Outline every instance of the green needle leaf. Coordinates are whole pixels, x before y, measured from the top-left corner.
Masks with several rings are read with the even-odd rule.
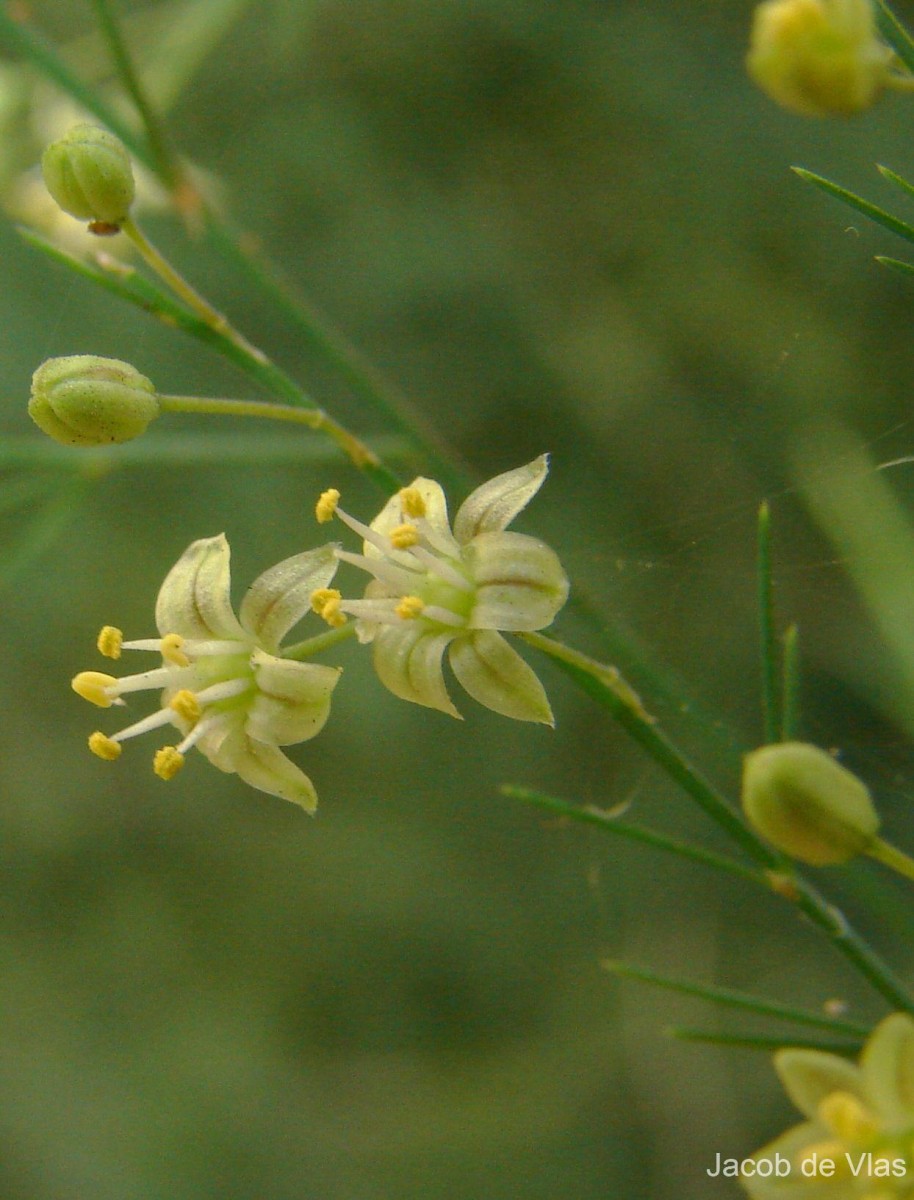
[[[793,166],[792,170],[801,178],[836,198],[875,222],[908,241],[914,242],[914,227],[888,213],[884,210],[835,183],[803,168]]]
[[[620,977],[633,979],[662,989],[702,998],[711,1002],[768,1017],[826,1030],[866,1038],[871,1031],[869,1026],[797,1007],[746,992],[662,975],[648,969],[638,967],[616,960],[606,960],[601,965],[608,971]]]
[[[909,70],[914,74],[914,41],[908,31],[901,23],[889,5],[882,0],[876,0],[876,13],[879,32]]]
[[[850,1057],[857,1057],[862,1047],[862,1040],[853,1042],[831,1042],[814,1039],[799,1038],[779,1039],[775,1037],[713,1032],[678,1026],[669,1026],[664,1031],[667,1036],[683,1041],[772,1052],[786,1047],[809,1049]]]
[[[558,816],[579,822],[598,826],[605,832],[623,837],[713,868],[760,882],[759,872],[725,856],[708,851],[701,847],[674,839],[643,826],[618,819],[613,813],[596,807],[575,805],[533,789],[515,785],[502,785],[499,790],[504,795],[547,810]]]

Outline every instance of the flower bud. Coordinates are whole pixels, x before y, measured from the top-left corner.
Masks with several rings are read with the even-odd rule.
[[[815,866],[839,864],[867,850],[874,842],[880,823],[868,790],[862,782],[824,750],[809,744],[787,742],[762,747],[747,755],[744,761],[742,800],[744,811],[751,825],[777,848],[797,860]]]
[[[136,191],[130,157],[125,147],[117,137],[105,130],[87,123],[81,123],[72,127],[64,137],[48,146],[42,157],[42,170],[46,186],[52,197],[64,211],[77,218],[90,220],[98,233],[115,233],[127,218]]]
[[[755,9],[747,65],[750,76],[773,100],[791,111],[810,116],[851,115],[872,106],[888,79],[892,51],[877,38],[872,0],[766,0]]]
[[[127,441],[143,433],[160,411],[153,383],[129,364],[118,360],[86,355],[50,358],[34,372],[28,412],[41,429],[56,441],[69,446],[94,446]]]

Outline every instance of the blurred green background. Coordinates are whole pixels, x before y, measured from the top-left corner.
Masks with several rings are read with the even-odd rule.
[[[741,1027],[709,1006],[613,981],[599,965],[607,955],[816,1007],[836,997],[866,1021],[884,1008],[780,901],[585,828],[562,825],[497,794],[501,782],[527,783],[722,848],[716,831],[548,664],[540,664],[557,713],[556,731],[520,727],[460,698],[464,723],[390,699],[351,647],[326,731],[292,754],[316,780],[322,805],[315,819],[217,773],[197,755],[169,787],[152,776],[141,743],[109,767],[84,751],[97,717],[67,687],[75,671],[99,666],[93,643],[103,622],[149,637],[155,591],[190,539],[227,531],[238,586],[318,537],[310,512],[320,489],[339,485],[350,511],[372,515],[378,495],[308,434],[289,435],[279,461],[241,462],[251,430],[219,430],[235,440],[231,461],[111,469],[92,479],[7,466],[0,479],[5,667],[0,682],[0,1193],[8,1200],[476,1200],[730,1197],[738,1189],[704,1176],[716,1154],[744,1156],[795,1120],[764,1055],[669,1042],[664,1026]],[[648,706],[732,795],[742,750],[761,741],[754,571],[755,512],[763,496],[773,504],[778,612],[802,627],[804,736],[835,747],[874,784],[889,832],[911,847],[911,687],[847,579],[847,563],[808,518],[791,464],[801,443],[809,470],[849,484],[840,456],[817,461],[818,429],[849,425],[877,464],[911,453],[912,285],[871,261],[904,248],[788,173],[796,161],[903,210],[871,164],[913,172],[911,101],[891,97],[854,122],[811,122],[777,111],[743,76],[750,5],[659,0],[179,0],[120,6],[135,53],[170,99],[170,129],[228,212],[415,405],[448,453],[477,481],[551,450],[552,476],[517,526],[555,544],[597,622],[563,613],[559,634],[630,671]],[[251,384],[214,356],[48,263],[21,243],[10,220],[0,224],[0,359],[7,449],[37,436],[24,412],[29,375],[45,356],[89,352],[129,359],[166,391],[254,397]],[[391,433],[303,343],[288,320],[214,253],[153,206],[144,225],[217,304],[336,414],[382,446]],[[11,210],[33,203],[24,176],[61,111],[54,95],[11,55],[0,64],[3,183]],[[822,879],[908,978],[903,897],[874,868],[825,872]],[[13,4],[95,80],[111,74],[87,2]],[[4,500],[35,479],[58,490],[8,511]],[[904,465],[881,476],[905,506],[914,476]],[[200,421],[170,419],[147,438],[211,428]],[[408,476],[428,467],[397,443],[395,465]]]

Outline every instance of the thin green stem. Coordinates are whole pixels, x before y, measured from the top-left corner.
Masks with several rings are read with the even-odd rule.
[[[147,238],[131,218],[122,224],[122,230],[132,241],[150,266],[214,333],[231,343],[246,365],[248,372],[261,380],[274,392],[284,396],[311,414],[313,428],[330,436],[355,465],[377,480],[388,495],[397,489],[401,482],[362,441],[310,400],[300,387],[259,349],[247,340],[240,332],[181,276]]]
[[[794,623],[789,626],[784,634],[783,649],[783,691],[781,707],[781,724],[780,741],[792,741],[797,735],[799,720],[799,633],[798,626]]]
[[[638,696],[615,668],[607,666],[540,633],[519,633],[518,637],[555,660],[578,684],[581,688],[609,710],[618,723],[635,739],[656,763],[745,851],[764,868],[775,869],[783,867],[785,861],[766,847],[747,827],[725,798],[678,750],[658,727],[655,720],[645,710]]]
[[[758,595],[764,736],[765,744],[772,744],[778,740],[781,728],[780,699],[780,678],[775,627],[770,527],[770,510],[766,501],[759,508],[757,539],[758,567]]]
[[[402,414],[402,405],[376,371],[368,367],[343,335],[317,316],[312,307],[299,306],[279,284],[276,268],[263,269],[242,248],[243,238],[229,229],[201,200],[198,211],[221,248],[231,250],[232,258],[260,288],[268,291],[275,300],[282,294],[284,311],[293,318],[301,333],[338,368],[348,360],[348,378],[381,414],[399,413],[396,426],[408,434],[411,442],[442,466],[441,474],[454,480],[458,477],[439,454],[429,450]],[[97,92],[83,83],[38,32],[11,18],[0,4],[0,43],[31,61],[119,137],[136,157],[167,185],[172,182],[148,143]],[[276,394],[295,403],[303,403],[303,393],[291,379],[237,333],[221,325],[226,320],[159,256],[169,276],[168,282],[202,320],[206,328],[223,339],[223,348],[248,349],[246,368],[253,374],[253,363],[261,368],[259,376]],[[387,496],[397,490],[402,481],[355,438],[349,438],[352,450],[362,449],[360,457],[350,456]],[[130,234],[135,225],[127,224],[123,232]],[[156,271],[160,266],[147,259]]]
[[[282,657],[301,661],[310,658],[352,638],[355,634],[357,628],[353,622],[349,622],[337,628],[332,628],[323,633],[302,641],[282,650]]]
[[[607,832],[742,878],[767,887],[764,875],[756,869],[730,858],[651,830],[645,827],[620,820],[613,813],[594,806],[579,806],[530,788],[513,785],[502,785],[499,790],[504,795],[546,810],[562,818],[585,824],[595,825]]]
[[[882,0],[876,0],[877,18],[877,25],[881,34],[892,47],[897,55],[909,70],[914,72],[914,41],[907,29],[903,26],[887,3]]]
[[[870,857],[909,880],[914,880],[914,859],[910,856],[881,838],[876,837],[865,852]]]
[[[850,925],[843,913],[828,901],[796,871],[791,861],[770,849],[744,822],[723,796],[657,727],[619,672],[536,632],[516,635],[554,660],[582,689],[607,710],[662,769],[765,871],[770,888],[788,901],[820,928],[869,983],[895,1008],[914,1013],[914,998],[885,962]]]
[[[363,469],[388,474],[388,468],[382,467],[377,456],[357,438],[320,408],[278,404],[266,402],[179,396],[159,396],[160,405],[165,411],[262,418],[297,423],[327,435],[344,451],[353,463]]]
[[[695,996],[711,1002],[764,1016],[808,1026],[865,1038],[872,1031],[868,1026],[800,1008],[753,994],[718,986],[674,978],[616,960],[606,960],[601,965],[612,974],[682,994]]]
[[[149,146],[160,173],[173,189],[181,181],[181,173],[175,155],[171,152],[164,127],[146,95],[134,66],[119,24],[108,0],[92,0],[101,30],[108,43],[113,58],[126,90],[131,97],[142,120]]]
[[[311,429],[322,429],[322,413],[318,410],[264,401],[248,401],[233,399],[158,394],[157,397],[161,410],[172,412],[195,413],[203,415],[222,415],[234,417],[250,417],[302,424]]]
[[[236,330],[225,316],[219,312],[181,275],[152,243],[131,217],[121,224],[122,232],[130,239],[144,259],[174,293],[212,329],[233,341],[245,353],[263,364],[268,362],[267,356]]]
[[[816,1039],[799,1038],[779,1039],[775,1037],[763,1035],[749,1035],[702,1030],[679,1026],[669,1026],[664,1031],[666,1036],[683,1041],[768,1052],[774,1052],[786,1047],[808,1049],[838,1055],[844,1057],[856,1057],[861,1049],[862,1041],[850,1042],[826,1042]]]

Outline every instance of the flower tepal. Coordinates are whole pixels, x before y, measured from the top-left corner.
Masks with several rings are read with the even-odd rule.
[[[252,584],[235,616],[230,600],[230,549],[224,535],[194,541],[168,573],[155,604],[159,637],[125,642],[117,629],[106,625],[97,639],[100,653],[117,660],[124,649],[160,652],[163,666],[121,679],[95,671],[81,672],[72,682],[77,694],[101,707],[124,704],[124,696],[147,689],[162,689],[159,710],[111,736],[96,731],[89,739],[89,748],[102,759],[117,759],[127,739],[171,723],[183,734],[179,743],[161,748],[154,758],[154,773],[167,780],[183,766],[185,753],[194,746],[220,770],[237,774],[253,787],[315,811],[317,799],[311,780],[278,748],[315,737],[329,716],[330,698],[339,676],[338,668],[281,657],[280,641],[310,608],[313,592],[330,584],[337,566],[332,544],[296,555],[267,570]]]
[[[806,1119],[753,1155],[756,1163],[780,1164],[779,1171],[743,1178],[743,1185],[754,1200],[898,1200],[914,1196],[914,1144],[910,1133],[914,1125],[914,1020],[907,1014],[895,1012],[884,1019],[871,1034],[857,1064],[834,1054],[805,1048],[784,1048],[775,1055],[775,1066],[789,1096]]]
[[[515,719],[553,724],[552,711],[539,678],[501,634],[539,630],[550,624],[567,599],[569,584],[555,551],[537,538],[505,529],[541,487],[549,468],[545,454],[527,465],[498,476],[475,490],[459,509],[451,529],[444,492],[436,481],[420,477],[392,497],[369,527],[338,508],[339,492],[325,491],[317,505],[318,521],[328,520],[335,514],[364,539],[362,555],[337,550],[337,558],[367,571],[372,577],[361,600],[344,599],[334,588],[315,594],[314,607],[332,625],[348,614],[356,617],[359,640],[373,643],[374,666],[383,684],[398,697],[458,716],[445,685],[442,662],[445,651],[457,680],[474,699],[497,712]]]

